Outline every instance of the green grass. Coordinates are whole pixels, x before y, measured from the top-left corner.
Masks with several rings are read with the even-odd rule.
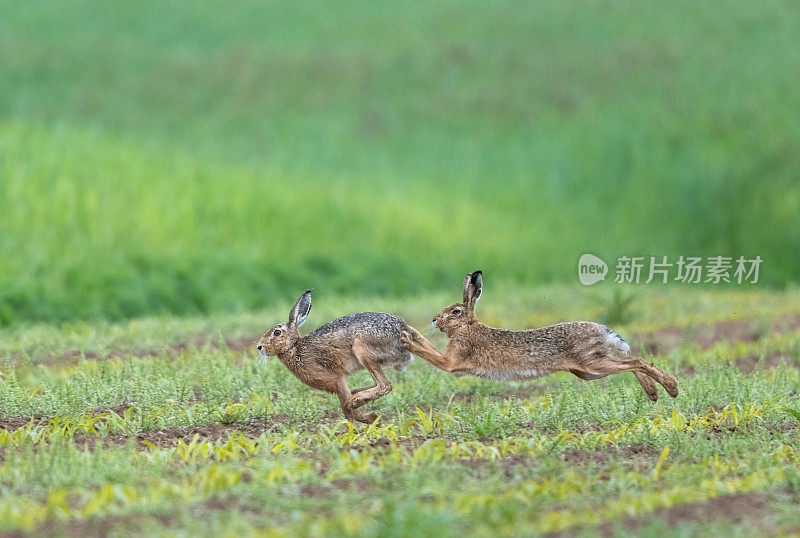
[[[460,2],[363,4],[238,2],[223,12],[211,2],[99,5],[31,1],[22,8],[0,1],[0,302],[0,323],[245,311],[273,304],[310,286],[330,293],[404,295],[448,288],[465,272],[481,266],[493,280],[521,284],[575,280],[575,260],[586,251],[610,260],[622,255],[762,255],[762,282],[777,287],[800,278],[795,252],[800,251],[800,187],[796,183],[800,63],[797,13],[778,3],[727,2],[726,8],[696,2],[640,3],[632,16],[630,4],[615,1],[591,7],[579,2]]]
[[[677,377],[682,394],[650,403],[632,375],[620,375],[588,383],[564,373],[528,382],[504,383],[445,374],[417,358],[405,372],[388,372],[395,390],[368,407],[383,415],[378,425],[351,427],[343,420],[335,398],[302,385],[275,359],[260,366],[251,344],[265,326],[286,317],[290,301],[265,312],[182,319],[152,318],[115,323],[41,324],[0,329],[0,422],[8,427],[0,428],[0,530],[20,530],[39,534],[96,533],[327,535],[535,535],[556,531],[593,536],[605,532],[676,536],[740,536],[796,532],[800,454],[797,389],[800,384],[800,333],[796,328],[774,329],[775,323],[800,314],[800,298],[796,292],[678,292],[633,293],[629,323],[614,327],[636,344],[638,334],[675,326],[688,329],[688,338],[664,354],[647,358]],[[482,319],[503,327],[524,327],[578,317],[596,317],[612,304],[571,288],[488,289],[479,309]],[[385,301],[379,297],[339,298],[318,298],[308,323],[310,328],[346,311],[371,308]],[[668,510],[741,496],[754,507],[739,516],[700,511],[701,518],[671,515]],[[428,299],[389,299],[384,309],[402,314],[421,329],[445,294]],[[733,320],[749,324],[741,339],[726,336],[701,348],[693,336],[708,322],[724,324]],[[746,375],[732,365],[744,357],[769,357],[777,353],[787,360],[782,366],[763,362]],[[369,377],[363,371],[351,377],[351,387],[369,383]],[[430,336],[437,345],[445,344],[438,333]]]

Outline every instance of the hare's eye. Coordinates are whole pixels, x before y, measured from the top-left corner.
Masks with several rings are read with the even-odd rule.
[[[282,332],[281,330],[277,329],[273,332],[273,336],[280,336]]]
[[[459,309],[454,309],[452,312],[453,315],[459,315],[461,312],[461,310]]]

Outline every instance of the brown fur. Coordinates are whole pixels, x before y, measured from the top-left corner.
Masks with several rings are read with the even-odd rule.
[[[348,315],[332,321],[301,338],[298,329],[307,317],[311,307],[310,290],[307,290],[292,308],[288,322],[276,325],[266,331],[257,344],[261,356],[274,355],[302,382],[316,389],[337,394],[346,419],[370,424],[378,417],[373,413],[364,416],[358,409],[365,404],[389,393],[393,386],[380,368],[393,365],[397,370],[403,370],[414,356],[401,345],[400,338],[403,331],[416,331],[399,318],[385,313],[361,313]],[[350,390],[347,384],[347,376],[365,368],[375,381],[371,386]]]
[[[464,280],[463,302],[444,307],[433,319],[434,326],[446,333],[449,339],[444,355],[414,329],[403,332],[402,342],[411,352],[437,367],[449,372],[462,373],[499,380],[518,380],[539,377],[558,371],[568,371],[586,381],[628,371],[633,372],[650,399],[654,401],[658,399],[658,390],[654,380],[663,386],[672,397],[678,396],[678,385],[674,378],[649,363],[631,355],[629,346],[615,333],[603,325],[586,321],[567,322],[532,330],[514,331],[490,327],[479,322],[475,314],[475,306],[482,291],[482,272],[478,271],[467,275]]]

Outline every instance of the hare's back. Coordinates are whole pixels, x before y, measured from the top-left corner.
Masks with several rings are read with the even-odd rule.
[[[369,348],[370,354],[380,365],[391,365],[400,370],[404,368],[411,360],[413,356],[404,348],[401,342],[402,331],[408,330],[408,325],[401,319],[390,314],[373,312],[362,312],[348,315],[334,320],[321,326],[304,338],[306,346],[315,348],[322,351],[330,347],[350,349],[357,337]]]
[[[399,318],[391,314],[372,312],[360,312],[338,318],[319,327],[305,337],[312,340],[347,338],[351,340],[358,336],[363,336],[369,338],[388,338],[399,339],[402,331],[408,329],[407,324]]]
[[[629,355],[631,350],[629,344],[618,334],[603,324],[587,321],[573,321],[550,326],[533,331],[543,336],[552,343],[559,342],[563,348],[574,354],[590,354],[596,352],[612,352]]]

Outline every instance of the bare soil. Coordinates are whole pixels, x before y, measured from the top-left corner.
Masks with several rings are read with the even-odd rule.
[[[254,439],[260,436],[264,431],[268,431],[280,424],[289,423],[289,418],[285,415],[273,415],[268,421],[263,419],[256,419],[248,421],[238,421],[228,424],[214,423],[178,428],[169,428],[143,431],[136,436],[137,442],[143,446],[145,441],[159,447],[171,447],[180,439],[186,443],[190,442],[194,436],[198,435],[200,439],[213,442],[227,437],[232,431],[236,430],[250,438]],[[98,445],[105,447],[116,445],[124,445],[131,436],[116,433],[103,437],[78,435],[72,438],[76,445],[82,448],[92,450]],[[25,426],[33,420],[35,427],[45,422],[50,418],[37,414],[30,417],[8,417],[0,418],[0,428],[12,431]],[[101,408],[88,412],[93,416],[98,416],[112,411],[121,415],[132,406],[122,404],[111,408]]]
[[[253,439],[257,438],[267,427],[265,422],[259,419],[247,422],[238,421],[230,424],[213,423],[181,428],[169,428],[144,431],[135,437],[140,444],[147,442],[157,447],[168,448],[174,446],[179,440],[189,444],[196,434],[200,440],[213,442],[222,439],[227,438],[230,433],[236,430]]]
[[[471,403],[480,396],[484,396],[488,398],[504,400],[509,398],[523,401],[528,400],[535,395],[543,393],[545,389],[537,386],[526,386],[522,387],[504,389],[495,393],[480,395],[472,393],[455,392],[451,401],[459,403]]]
[[[607,465],[613,462],[634,468],[641,467],[653,467],[660,456],[660,452],[655,448],[644,445],[633,445],[631,446],[611,446],[590,450],[567,450],[560,454],[561,459],[567,463],[577,465],[587,465],[598,464]]]
[[[0,537],[5,538],[29,536],[47,536],[77,538],[84,538],[88,536],[108,536],[121,534],[126,535],[135,535],[141,533],[143,529],[142,522],[143,516],[139,514],[128,514],[116,516],[96,517],[66,521],[51,520],[38,527],[35,533],[28,533],[17,531],[0,532]],[[155,519],[165,528],[169,526],[170,518],[163,515],[151,514],[145,517]]]
[[[41,414],[34,414],[29,416],[0,417],[0,429],[4,429],[11,431],[18,429],[33,421],[35,426],[47,421],[51,419]],[[121,404],[116,406],[107,408],[101,408],[89,411],[88,412],[91,416],[96,417],[105,414],[113,412],[121,416],[132,406],[125,404]]]
[[[734,364],[743,374],[749,374],[755,371],[759,366],[761,360],[761,356],[752,355],[750,356],[737,358]],[[777,367],[783,364],[792,364],[792,358],[778,351],[774,351],[765,355],[764,360],[763,368],[769,369]]]
[[[13,431],[25,426],[32,420],[36,426],[44,420],[48,420],[43,415],[35,414],[29,417],[20,416],[10,417],[0,417],[0,429],[11,431]]]
[[[627,531],[633,531],[656,518],[663,518],[671,527],[683,523],[706,523],[714,521],[724,521],[732,523],[739,523],[750,520],[758,520],[770,514],[765,494],[757,492],[748,492],[721,496],[697,502],[677,505],[658,509],[652,513],[639,517],[631,517],[618,521],[606,523],[596,529],[605,536],[613,536],[615,527],[623,526]]]

